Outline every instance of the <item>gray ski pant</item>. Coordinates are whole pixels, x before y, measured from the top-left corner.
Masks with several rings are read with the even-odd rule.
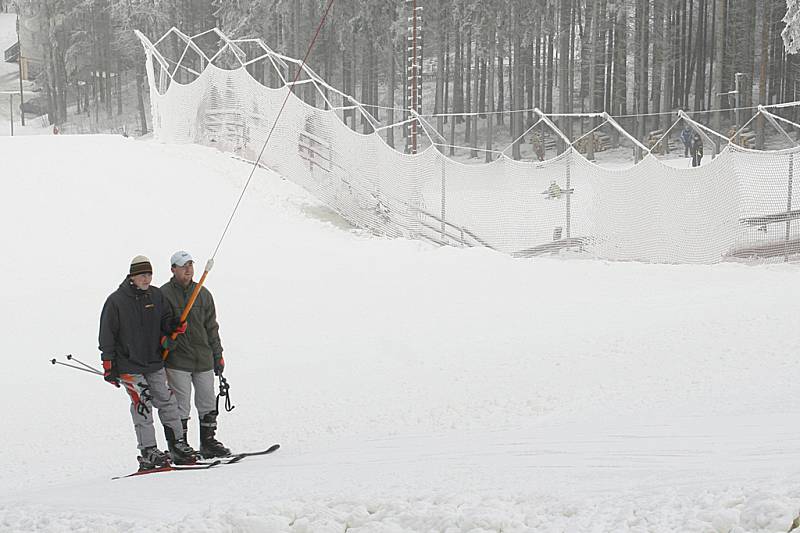
[[[189,419],[191,410],[191,400],[192,386],[194,386],[194,401],[198,416],[201,421],[206,414],[216,410],[216,396],[214,388],[214,374],[213,370],[202,372],[191,372],[168,368],[166,370],[168,382],[176,397],[179,415],[181,419]]]
[[[159,418],[163,426],[171,428],[176,436],[182,435],[183,431],[176,399],[171,390],[168,388],[166,374],[164,368],[148,374],[124,374],[120,376],[121,382],[131,398],[131,414],[137,439],[138,448],[142,450],[148,447],[157,446],[154,426],[153,407],[157,408]]]

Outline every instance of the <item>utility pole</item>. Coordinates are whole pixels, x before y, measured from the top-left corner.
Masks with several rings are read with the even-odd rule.
[[[416,154],[418,149],[417,136],[419,123],[415,116],[422,112],[422,80],[421,75],[422,49],[422,7],[417,5],[418,0],[407,0],[407,4],[410,8],[412,15],[408,17],[409,27],[407,54],[408,61],[407,74],[407,88],[408,108],[415,113],[410,124],[410,134],[407,141],[407,153]]]
[[[18,2],[14,3],[16,14],[16,30],[18,41],[17,43],[18,47],[18,61],[19,83],[20,104],[21,120],[21,125],[25,126],[25,116],[23,106],[23,93],[22,70],[22,63],[23,57],[21,51],[20,33],[19,10],[20,10]],[[13,134],[13,119],[12,121],[12,136]]]

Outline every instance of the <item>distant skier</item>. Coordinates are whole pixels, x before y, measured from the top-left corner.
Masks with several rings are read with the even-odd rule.
[[[700,135],[696,133],[694,136],[691,146],[692,163],[692,167],[700,166],[703,155],[703,143]]]
[[[58,135],[60,132],[60,131],[57,125],[54,124],[53,127],[52,132],[54,135]]]
[[[158,288],[149,286],[152,280],[152,266],[145,256],[135,256],[131,263],[129,273],[116,291],[108,297],[101,313],[99,343],[105,380],[118,388],[122,382],[131,399],[131,412],[139,450],[139,470],[148,470],[167,465],[171,459],[158,449],[154,429],[152,408],[156,407],[167,438],[172,461],[177,464],[190,464],[196,462],[196,452],[185,442],[176,399],[168,387],[161,350],[171,344],[168,335],[174,331],[185,332],[186,324],[179,324]]]
[[[217,423],[216,397],[214,387],[214,375],[221,375],[225,365],[219,333],[214,300],[209,290],[202,286],[197,299],[188,316],[186,333],[178,337],[165,362],[168,381],[176,396],[184,434],[188,440],[188,421],[190,417],[192,388],[194,384],[194,398],[200,426],[200,454],[205,458],[230,456],[231,451],[215,438]],[[160,288],[176,317],[182,314],[195,287],[192,255],[184,251],[179,251],[171,256],[171,270],[174,276]]]
[[[545,157],[545,147],[540,136],[535,134],[532,138],[532,146],[535,154],[540,162],[544,161]]]
[[[684,157],[688,158],[690,154],[690,151],[692,143],[692,131],[690,127],[686,125],[680,134],[680,138],[683,143],[685,148]]]

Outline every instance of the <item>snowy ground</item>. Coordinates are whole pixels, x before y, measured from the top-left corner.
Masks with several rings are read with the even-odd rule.
[[[176,249],[187,248],[201,266],[213,251],[250,168],[214,150],[193,146],[169,146],[112,136],[51,136],[0,138],[3,179],[0,214],[4,237],[3,371],[0,375],[4,463],[0,471],[0,531],[610,531],[786,532],[800,510],[800,409],[796,304],[800,295],[797,264],[685,266],[548,259],[517,259],[483,250],[436,248],[417,242],[376,238],[354,230],[296,186],[266,172],[257,173],[207,280],[217,302],[234,412],[221,414],[220,439],[236,450],[258,449],[277,441],[284,447],[276,454],[209,471],[170,473],[111,481],[135,468],[135,441],[124,394],[91,375],[51,365],[48,359],[69,353],[95,364],[98,318],[104,299],[122,279],[131,257],[142,252],[153,259],[157,284],[168,280],[168,258]]]

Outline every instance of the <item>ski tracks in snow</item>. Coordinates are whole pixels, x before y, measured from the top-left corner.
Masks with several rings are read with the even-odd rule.
[[[279,455],[220,470],[126,481],[141,484],[139,508],[152,509],[159,521],[155,529],[137,524],[136,509],[111,508],[87,513],[84,502],[72,501],[95,491],[114,501],[113,492],[124,485],[43,489],[34,494],[7,495],[0,511],[0,530],[53,531],[79,529],[118,531],[293,531],[630,531],[765,532],[788,531],[800,505],[800,488],[793,481],[800,472],[800,443],[791,425],[792,415],[690,416],[654,414],[646,419],[630,416],[536,423],[524,428],[397,435],[369,440],[343,440],[321,449],[283,450]],[[162,500],[173,491],[181,491],[181,504],[172,508]],[[208,506],[210,486],[217,504]],[[78,514],[68,509],[83,505],[85,512]]]

